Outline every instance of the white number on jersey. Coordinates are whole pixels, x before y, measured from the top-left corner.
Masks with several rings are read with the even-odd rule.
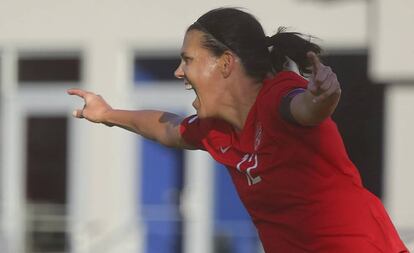
[[[248,185],[253,185],[258,183],[262,180],[260,176],[253,177],[251,173],[252,173],[252,171],[258,167],[258,161],[257,154],[245,154],[241,161],[237,164],[237,170],[243,173],[246,173],[247,178],[248,182]]]

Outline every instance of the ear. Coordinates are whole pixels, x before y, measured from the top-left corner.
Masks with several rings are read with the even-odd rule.
[[[235,62],[235,58],[234,54],[229,51],[226,51],[220,58],[220,60],[221,72],[224,78],[228,78],[231,74],[234,69]]]

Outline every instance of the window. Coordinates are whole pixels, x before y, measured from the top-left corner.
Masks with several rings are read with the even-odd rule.
[[[176,77],[174,76],[174,72],[180,63],[180,58],[177,56],[171,56],[166,55],[162,56],[144,56],[136,57],[134,61],[134,81],[137,85],[146,84],[153,82],[159,82],[167,84],[169,80],[170,81],[177,81]]]
[[[231,179],[226,167],[216,162],[215,175],[214,198],[215,202],[214,206],[214,252],[218,252],[229,253],[233,252],[242,253],[258,253],[260,248],[260,242],[254,225],[250,217],[237,194],[235,187]]]
[[[74,83],[79,83],[81,80],[81,59],[76,53],[72,54],[54,53],[51,52],[47,53],[24,53],[19,56],[18,61],[18,81],[22,86],[35,85],[37,84],[48,85],[64,84],[69,82]]]
[[[27,121],[27,154],[26,195],[29,202],[66,204],[66,175],[67,159],[66,155],[67,151],[67,119],[63,117],[58,117],[54,118],[48,117],[29,117]]]
[[[183,151],[164,147],[154,142],[145,139],[142,143],[142,182],[138,185],[142,186],[141,192],[142,192],[141,200],[143,218],[147,228],[146,239],[146,252],[150,253],[154,252],[161,253],[178,253],[182,252],[182,217],[180,211],[180,196],[183,186],[184,173],[183,164]]]
[[[67,183],[67,118],[63,117],[29,117],[27,120],[26,167],[26,189],[27,209],[26,207],[27,221],[26,246],[28,252],[63,252],[67,249],[66,226],[66,211],[67,193],[66,189]]]

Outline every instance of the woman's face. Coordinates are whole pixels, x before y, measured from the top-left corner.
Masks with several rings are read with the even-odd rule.
[[[196,96],[192,106],[197,110],[197,115],[201,118],[214,117],[218,115],[218,106],[220,102],[220,94],[221,90],[220,86],[222,78],[219,64],[220,62],[220,58],[215,56],[207,49],[202,46],[203,32],[196,30],[190,30],[185,36],[181,51],[181,62],[175,72],[175,76],[180,79],[184,79],[185,84],[187,89],[194,89]]]

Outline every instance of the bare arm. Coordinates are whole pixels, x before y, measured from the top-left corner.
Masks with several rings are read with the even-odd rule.
[[[306,126],[313,126],[319,124],[333,113],[339,101],[341,90],[340,85],[335,74],[330,67],[322,64],[317,56],[311,51],[308,55],[313,67],[312,76],[308,85],[307,91],[297,95],[291,100],[290,108],[293,118],[300,124]]]
[[[74,111],[73,114],[76,118],[84,118],[95,123],[102,123],[108,126],[117,126],[138,134],[144,137],[158,142],[166,146],[187,149],[193,149],[195,148],[188,144],[182,138],[179,130],[180,124],[183,119],[182,117],[168,112],[150,110],[134,111],[120,110],[114,109],[100,96],[93,93],[78,89],[70,89],[67,94],[76,95],[84,99],[85,105],[82,110],[79,109]]]

